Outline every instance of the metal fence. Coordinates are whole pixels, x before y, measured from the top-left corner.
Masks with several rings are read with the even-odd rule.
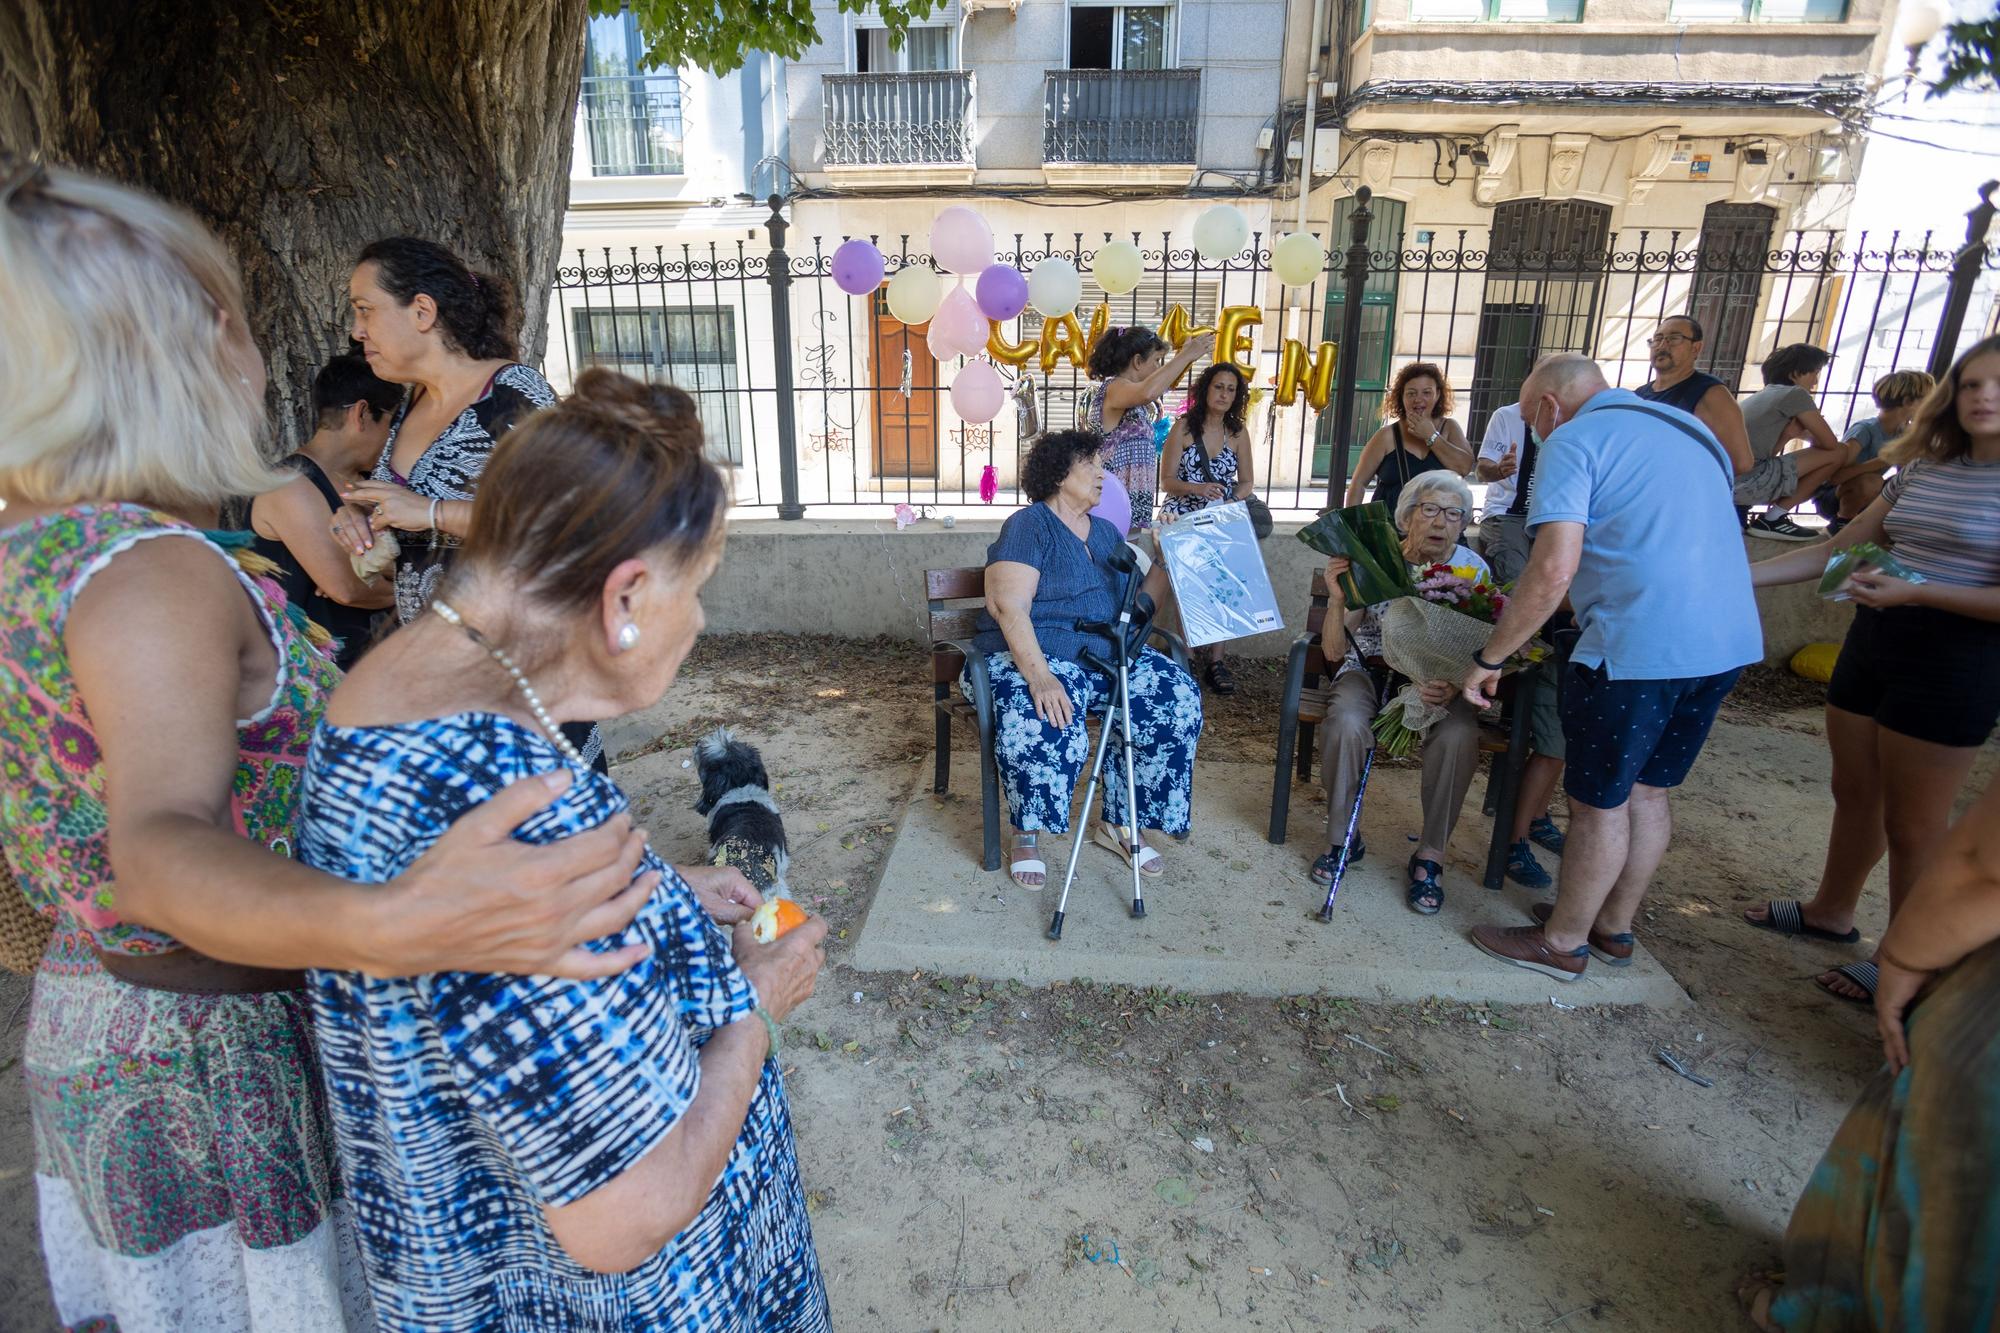
[[[1984,241],[1991,203],[1973,209],[1971,227],[1882,236],[1795,232],[1758,241],[1717,224],[1698,233],[1610,232],[1585,207],[1524,220],[1502,208],[1491,228],[1406,233],[1363,195],[1342,211],[1340,242],[1313,283],[1291,288],[1275,278],[1261,235],[1227,263],[1210,263],[1166,234],[1129,236],[1145,256],[1146,278],[1131,292],[1105,297],[1087,278],[1093,247],[1111,237],[1077,232],[1003,237],[1001,258],[1026,270],[1050,254],[1072,259],[1087,275],[1077,322],[1202,330],[1238,307],[1257,310],[1252,350],[1237,354],[1255,384],[1249,427],[1257,487],[1275,509],[1314,512],[1339,493],[1350,464],[1376,425],[1386,383],[1409,360],[1437,362],[1456,392],[1455,414],[1476,443],[1492,409],[1512,397],[1537,357],[1560,350],[1594,355],[1617,385],[1636,386],[1652,375],[1644,340],[1664,317],[1693,312],[1709,330],[1704,364],[1733,385],[1775,346],[1812,341],[1835,355],[1818,386],[1823,412],[1837,431],[1873,412],[1869,386],[1888,370],[1949,363],[1951,347],[1992,330],[2000,313],[2000,249]],[[550,376],[559,384],[593,363],[681,385],[698,399],[713,453],[735,468],[738,505],[776,508],[781,517],[890,505],[977,506],[982,472],[993,467],[1000,504],[1019,504],[1019,465],[1032,431],[1081,423],[1094,383],[1066,358],[1045,372],[1040,356],[1010,375],[1020,399],[991,424],[965,423],[953,413],[948,386],[959,365],[933,361],[922,334],[890,317],[881,296],[851,297],[832,284],[829,259],[842,237],[810,236],[792,250],[774,198],[768,251],[738,243],[584,252],[560,271],[551,301]],[[1338,388],[1324,407],[1278,404],[1272,387],[1285,340],[1313,351],[1324,341],[1342,344]],[[927,261],[905,237],[877,238],[893,271]],[[998,330],[1007,344],[1035,343],[1044,330],[1033,310]],[[1164,403],[1175,414],[1200,362]]]

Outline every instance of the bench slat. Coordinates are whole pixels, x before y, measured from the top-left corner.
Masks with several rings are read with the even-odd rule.
[[[926,583],[927,597],[932,600],[948,600],[978,598],[983,599],[985,571],[983,567],[926,570]]]

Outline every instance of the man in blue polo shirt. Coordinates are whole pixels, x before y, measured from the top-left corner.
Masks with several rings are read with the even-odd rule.
[[[1609,386],[1594,361],[1567,353],[1541,361],[1522,388],[1523,419],[1543,442],[1527,524],[1536,537],[1512,602],[1465,676],[1466,697],[1482,704],[1505,659],[1521,648],[1568,594],[1583,632],[1564,680],[1563,716],[1572,817],[1555,903],[1536,905],[1537,926],[1475,928],[1473,943],[1496,958],[1568,981],[1582,975],[1590,956],[1615,967],[1629,963],[1633,947],[1632,922],[1672,834],[1667,792],[1684,780],[1705,741],[1717,710],[1745,666],[1762,658],[1761,629],[1732,499],[1733,473],[1729,452],[1694,415]]]

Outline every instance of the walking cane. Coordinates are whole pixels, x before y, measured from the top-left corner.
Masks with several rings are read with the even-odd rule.
[[[1344,833],[1339,856],[1334,867],[1325,900],[1317,919],[1324,923],[1331,923],[1334,904],[1347,865],[1377,747],[1371,738]],[[1368,672],[1366,661],[1351,633],[1343,627],[1343,632],[1361,670]],[[1377,714],[1384,708],[1387,682],[1385,677],[1383,687],[1377,690]]]

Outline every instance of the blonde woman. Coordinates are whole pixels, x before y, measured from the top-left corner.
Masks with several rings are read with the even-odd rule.
[[[121,185],[0,159],[0,499],[0,817],[8,859],[30,904],[55,924],[33,987],[23,1065],[35,1136],[39,1223],[60,1325],[135,1333],[251,1329],[301,1333],[374,1326],[341,1196],[299,968],[317,964],[391,977],[448,968],[600,976],[631,966],[643,950],[591,953],[579,946],[626,926],[655,882],[631,879],[644,841],[622,817],[556,848],[528,849],[509,834],[570,784],[530,777],[453,827],[428,855],[387,884],[360,888],[293,862],[304,756],[338,672],[290,616],[267,565],[224,549],[210,533],[224,497],[267,492],[289,479],[262,461],[264,366],[247,334],[239,278],[221,244],[189,216]]]

